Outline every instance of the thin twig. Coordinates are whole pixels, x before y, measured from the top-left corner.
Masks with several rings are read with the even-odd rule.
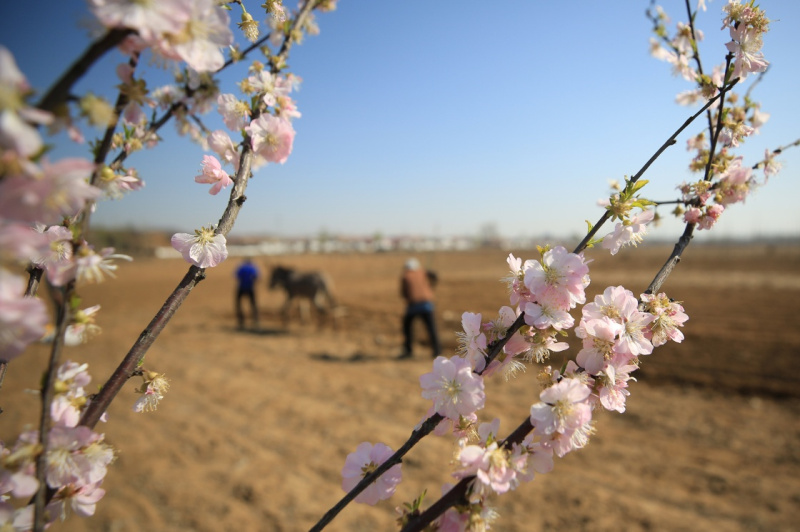
[[[39,443],[42,450],[36,458],[36,476],[39,486],[34,496],[34,532],[40,532],[45,529],[46,521],[45,511],[48,497],[48,486],[46,482],[47,449],[49,435],[51,404],[54,394],[54,386],[58,363],[64,344],[64,335],[70,320],[69,306],[71,297],[74,292],[75,281],[70,281],[63,289],[52,288],[54,292],[58,292],[58,297],[54,297],[56,304],[55,332],[49,360],[42,383],[41,396],[41,411],[39,427]]]
[[[192,290],[205,276],[205,270],[192,265],[186,274],[174,291],[170,294],[161,308],[144,330],[95,398],[87,407],[79,424],[93,428],[120,390],[144,359],[146,353]],[[215,230],[216,234],[227,235],[233,227],[239,212],[246,198],[244,194],[251,174],[252,161],[254,156],[249,138],[245,135],[240,162],[226,208],[221,217]],[[308,2],[293,23],[293,29],[301,25],[313,6],[313,2]],[[284,58],[291,47],[292,31],[287,34],[281,52]]]
[[[88,70],[94,62],[104,55],[107,51],[121,43],[128,36],[134,32],[130,29],[114,29],[108,31],[103,37],[91,44],[81,57],[76,61],[48,91],[43,97],[37,106],[38,108],[46,111],[53,112],[68,99],[71,88]]]
[[[410,517],[402,532],[420,531],[429,525],[449,508],[456,504],[467,503],[466,496],[469,485],[476,477],[472,476],[463,479],[425,511],[418,515]],[[718,95],[708,100],[702,108],[686,120],[662,145],[635,175],[629,181],[634,184],[647,170],[654,161],[670,146],[675,144],[677,136],[718,99],[724,99],[724,95],[738,80],[723,88]],[[647,289],[649,293],[658,290],[680,260],[681,255],[691,240],[694,228],[694,224],[689,223],[670,256],[660,270]],[[527,417],[516,430],[504,440],[503,446],[509,448],[514,444],[520,443],[534,427]],[[578,245],[573,252],[578,253],[583,251],[602,225],[611,217],[609,211],[605,211],[599,220]],[[519,329],[524,322],[524,315],[520,315],[514,323],[514,332]],[[510,328],[507,338],[513,333]],[[710,155],[714,153],[712,144]]]

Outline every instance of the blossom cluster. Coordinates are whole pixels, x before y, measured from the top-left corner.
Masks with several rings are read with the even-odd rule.
[[[33,342],[52,342],[58,333],[66,346],[80,345],[99,333],[99,305],[83,307],[78,292],[82,283],[99,282],[116,274],[118,260],[132,260],[110,248],[97,249],[84,238],[96,201],[118,199],[145,186],[136,169],[122,165],[128,156],[161,140],[156,130],[173,117],[179,130],[217,155],[205,155],[196,182],[209,184],[211,195],[234,184],[234,178],[221,168],[228,163],[238,172],[242,145],[254,152],[251,170],[269,162],[284,163],[291,152],[295,133],[290,121],[301,116],[290,94],[301,81],[296,76],[281,73],[286,61],[262,46],[271,68],[254,61],[240,87],[250,104],[241,103],[233,94],[221,94],[211,74],[226,66],[225,49],[235,61],[244,58],[235,46],[227,8],[215,0],[140,2],[124,0],[90,0],[90,10],[108,31],[93,47],[115,40],[126,61],[117,66],[119,97],[115,107],[94,93],[73,94],[69,88],[49,93],[37,104],[30,103],[35,93],[10,52],[0,45],[0,302],[0,372]],[[78,423],[91,399],[84,390],[89,381],[86,366],[69,362],[57,369],[53,403],[44,406],[52,425],[42,434],[26,430],[12,446],[0,445],[0,528],[31,529],[35,507],[12,502],[12,497],[22,501],[48,488],[46,519],[50,523],[70,507],[78,514],[90,516],[104,491],[100,486],[114,454],[101,435]],[[173,236],[173,243],[188,261],[200,267],[213,267],[227,257],[225,238],[212,227]],[[65,130],[71,142],[84,143],[84,125],[103,129],[106,140],[91,144],[92,159],[71,157],[53,160],[43,130],[50,134]],[[292,29],[280,0],[269,0],[264,6],[270,17],[270,43],[275,46],[317,31],[310,12],[301,27]],[[143,51],[150,50],[159,63],[182,62],[176,71],[176,83],[152,89],[135,73]],[[139,369],[143,379],[133,411],[154,411],[170,386],[162,374]],[[37,294],[40,277],[53,287],[54,303],[67,317],[65,331],[48,324],[49,310]],[[211,111],[216,105],[227,127],[242,135],[243,141],[236,144],[225,130],[208,131],[197,116]],[[243,13],[241,29],[251,41],[258,35],[257,24],[240,3]],[[46,486],[40,486],[35,477],[35,458],[46,455]],[[334,10],[335,0],[299,3],[298,9]],[[104,163],[111,149],[120,151],[112,163]],[[161,119],[155,120],[156,111],[165,111]],[[28,269],[28,283],[21,273]]]
[[[43,302],[36,297],[26,296],[26,282],[16,272],[23,266],[31,265],[44,271],[51,285],[59,287],[71,282],[98,282],[115,273],[117,259],[131,260],[128,256],[115,253],[112,247],[98,251],[71,230],[83,210],[89,208],[95,200],[117,194],[124,183],[131,185],[130,181],[116,179],[114,173],[101,172],[100,186],[90,185],[90,178],[96,169],[94,163],[81,158],[65,158],[51,163],[43,154],[44,142],[38,130],[31,124],[50,125],[54,119],[52,114],[32,108],[26,101],[30,94],[30,86],[7,49],[0,47],[0,92],[7,96],[0,111],[0,245],[0,255],[3,265],[0,269],[0,322],[3,331],[0,335],[0,360],[8,361],[20,355],[29,344],[43,338],[47,332],[47,313]],[[82,343],[98,330],[93,317],[99,306],[81,310],[75,307],[71,309],[71,323],[67,331],[67,344]]]
[[[39,487],[35,469],[36,458],[43,453],[45,457],[45,480],[48,488],[55,493],[46,510],[47,519],[51,522],[64,517],[69,509],[82,516],[89,516],[94,514],[96,504],[106,493],[101,486],[109,464],[115,459],[115,450],[104,441],[104,436],[78,424],[82,410],[90,400],[85,390],[91,379],[86,370],[88,365],[67,361],[58,368],[55,383],[55,395],[50,407],[53,424],[48,432],[46,448],[42,448],[39,442],[38,431],[29,430],[22,433],[14,444],[8,447],[0,441],[0,527],[16,530],[28,530],[32,528],[34,507],[29,501]],[[22,503],[13,505],[12,498]]]
[[[555,458],[585,446],[594,432],[593,413],[598,408],[624,413],[631,374],[639,368],[639,357],[651,354],[654,347],[683,339],[680,329],[688,318],[681,305],[663,295],[642,294],[640,300],[622,286],[609,287],[587,304],[585,291],[590,282],[588,260],[559,246],[552,248],[539,248],[540,260],[524,260],[508,255],[511,276],[507,278],[510,306],[501,307],[498,319],[484,323],[480,314],[464,312],[456,356],[435,358],[432,371],[419,377],[423,398],[433,401],[427,416],[438,414],[443,418],[433,432],[438,435],[453,434],[457,439],[455,479],[469,479],[466,504],[450,508],[437,519],[438,530],[463,530],[490,524],[496,515],[487,501],[492,494],[503,494],[553,468]],[[530,409],[530,423],[533,428],[521,442],[504,442],[499,436],[499,418],[490,423],[479,423],[477,412],[486,404],[484,378],[500,370],[508,376],[525,367],[521,360],[543,362],[553,350],[565,350],[569,345],[555,340],[556,335],[566,335],[570,328],[582,342],[582,350],[559,371],[547,366],[540,374],[541,393]],[[380,462],[365,458],[370,444],[364,443],[348,459],[343,489],[350,490]],[[399,471],[395,476],[383,475],[355,500],[372,504],[391,495],[400,479]],[[581,304],[582,317],[577,325],[569,312]],[[406,504],[408,510],[400,510],[402,523],[417,506]],[[392,454],[387,450],[383,462]],[[452,488],[446,484],[443,494]]]
[[[686,208],[679,207],[674,212],[686,222],[695,224],[700,231],[712,228],[730,204],[744,201],[748,194],[761,184],[751,170],[761,167],[764,172],[764,182],[779,170],[780,165],[774,161],[774,154],[767,150],[763,160],[751,168],[744,166],[741,158],[733,155],[730,150],[738,147],[746,138],[758,133],[771,115],[761,110],[760,105],[749,98],[749,94],[742,98],[728,89],[724,108],[717,99],[709,109],[717,114],[709,117],[709,124],[721,124],[719,128],[712,126],[710,133],[712,144],[703,132],[687,141],[687,149],[697,151],[689,166],[690,170],[704,173],[698,182],[680,184],[681,200]],[[707,101],[719,95],[725,85],[743,82],[751,73],[764,73],[769,65],[762,52],[763,36],[769,29],[769,20],[760,7],[751,2],[743,4],[737,0],[732,0],[725,5],[722,29],[728,31],[731,40],[725,45],[728,52],[725,63],[714,67],[710,75],[702,73],[697,45],[704,35],[690,25],[678,23],[674,35],[670,37],[666,26],[670,20],[660,7],[650,14],[657,38],[651,39],[651,51],[654,56],[673,65],[674,71],[698,86],[677,96],[678,104],[689,105]],[[711,154],[711,144],[720,149]],[[690,63],[697,59],[695,68]]]

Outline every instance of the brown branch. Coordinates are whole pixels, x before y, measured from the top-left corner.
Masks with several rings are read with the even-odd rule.
[[[42,383],[41,396],[41,411],[39,427],[39,443],[42,450],[36,459],[36,477],[40,485],[33,498],[34,510],[34,531],[39,532],[45,529],[46,521],[45,511],[48,500],[48,487],[46,480],[47,452],[51,415],[51,405],[54,395],[54,384],[61,352],[64,346],[64,335],[70,320],[69,304],[75,287],[75,281],[70,281],[64,288],[60,289],[53,288],[56,315],[55,319],[56,327],[49,360]]]
[[[167,298],[164,304],[142,333],[97,395],[83,413],[79,424],[93,428],[126,382],[142,362],[147,352],[194,287],[205,278],[205,270],[196,266],[192,266],[176,288]],[[226,208],[221,217],[215,230],[216,234],[227,235],[233,227],[237,217],[246,198],[244,194],[251,172],[253,153],[249,137],[245,135],[240,162]],[[300,13],[294,23],[293,28],[302,23],[302,19],[310,12],[310,1]],[[291,31],[286,37],[280,53],[287,54],[292,42]],[[173,110],[184,104],[173,104]],[[164,115],[162,125],[170,115]]]
[[[411,516],[401,532],[421,531],[438,517],[454,505],[467,503],[467,493],[474,476],[464,478],[426,510],[420,514]],[[653,293],[659,289],[678,263],[683,252],[691,241],[695,224],[689,223],[672,253],[648,287],[647,293]],[[697,112],[686,120],[661,146],[631,179],[631,183],[636,182],[668,147],[675,144],[677,136],[718,99],[723,98],[726,91],[722,90],[718,95],[711,99]],[[526,418],[503,442],[503,447],[510,448],[514,444],[520,444],[533,428],[530,418]],[[519,316],[503,340],[492,346],[487,358],[487,366],[497,355],[505,342],[524,324],[524,314]],[[577,254],[583,250],[599,229],[610,217],[609,211],[605,211],[599,220],[572,252]],[[727,88],[730,89],[737,80]]]
[[[53,112],[68,99],[71,88],[88,70],[94,62],[104,55],[107,51],[121,43],[128,36],[134,32],[129,29],[114,29],[108,31],[103,37],[91,44],[81,57],[76,61],[48,91],[37,105],[38,108],[46,111]]]
[[[86,408],[79,423],[90,428],[94,427],[122,387],[133,374],[143,360],[146,353],[194,287],[205,278],[205,270],[192,265],[177,287],[168,297],[165,302],[146,328],[142,332],[137,340],[119,365]]]

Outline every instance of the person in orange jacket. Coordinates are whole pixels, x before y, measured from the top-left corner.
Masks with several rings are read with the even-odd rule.
[[[435,359],[439,355],[441,350],[434,317],[433,290],[431,285],[429,272],[424,270],[416,258],[411,258],[406,261],[401,279],[401,294],[406,303],[406,309],[402,321],[402,328],[404,336],[403,350],[398,359],[412,358],[413,332],[412,324],[415,318],[420,317],[426,326],[432,349],[432,355]]]

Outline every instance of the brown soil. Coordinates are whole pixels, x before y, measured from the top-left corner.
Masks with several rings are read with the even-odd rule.
[[[308,530],[341,496],[340,471],[346,455],[362,441],[381,441],[397,449],[430,406],[420,395],[418,377],[432,365],[427,348],[420,343],[412,361],[393,360],[400,350],[398,278],[405,254],[292,256],[282,262],[300,268],[323,268],[334,280],[338,299],[347,310],[335,329],[294,321],[285,329],[277,315],[283,296],[260,285],[261,331],[236,331],[232,308],[234,258],[209,272],[147,356],[145,367],[168,375],[173,387],[156,413],[133,414],[136,381],[128,384],[109,410],[110,422],[97,427],[120,452],[103,486],[109,491],[92,519],[73,517],[53,530],[164,531]],[[715,530],[800,530],[800,390],[792,374],[800,354],[800,248],[771,246],[690,248],[665,288],[670,296],[683,302],[690,317],[684,344],[663,346],[644,359],[625,414],[598,414],[595,436],[586,448],[556,461],[555,470],[495,500],[500,517],[494,530]],[[101,304],[103,333],[84,348],[69,348],[66,357],[88,362],[97,386],[107,377],[187,269],[182,261],[143,260],[121,266],[118,279],[82,289],[84,305]],[[499,279],[506,274],[505,251],[420,255],[422,262],[438,271],[437,314],[445,346],[452,351],[462,311],[482,312],[489,318],[508,300]],[[450,477],[453,439],[431,436],[410,452],[403,464],[404,480],[393,498],[374,507],[350,505],[328,530],[394,530],[395,508],[427,488],[429,505]],[[9,443],[27,423],[35,423],[34,401],[24,390],[37,388],[47,352],[41,345],[12,363],[0,396],[3,409],[0,437]],[[592,251],[590,298],[610,284],[622,284],[636,292],[644,288],[669,252],[667,247],[648,247],[611,257]],[[501,417],[501,432],[522,422],[537,394],[536,367],[511,381],[489,380],[483,421]]]

